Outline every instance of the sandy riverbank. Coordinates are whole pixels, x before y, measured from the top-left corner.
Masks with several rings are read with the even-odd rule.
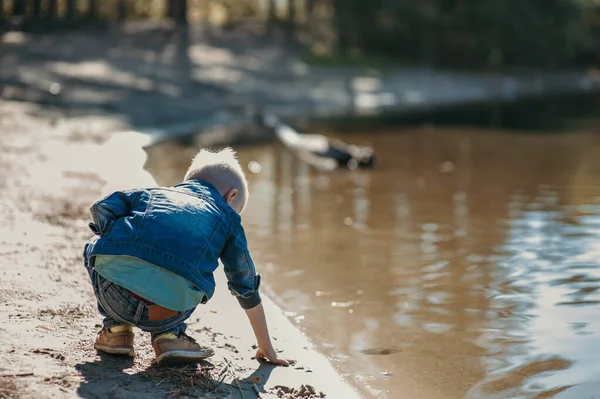
[[[138,136],[121,135],[108,140],[105,132],[124,127],[112,118],[98,116],[63,119],[60,112],[49,111],[41,116],[37,107],[21,103],[0,102],[0,177],[0,204],[2,229],[0,233],[0,318],[4,321],[0,327],[0,397],[83,397],[164,398],[177,393],[191,395],[200,394],[191,385],[205,381],[192,371],[169,372],[151,367],[152,354],[146,334],[138,334],[136,344],[138,353],[133,361],[101,357],[91,347],[101,318],[95,312],[92,292],[81,264],[81,245],[90,234],[87,228],[89,203],[107,191],[118,188],[153,184],[152,176],[142,170],[145,159],[145,152],[134,145]],[[317,353],[306,339],[269,300],[265,301],[277,347],[287,356],[299,359],[298,366],[291,368],[273,368],[251,359],[253,341],[251,329],[237,302],[225,291],[222,277],[218,282],[221,289],[211,303],[194,314],[190,328],[193,337],[213,346],[218,353],[211,361],[216,368],[208,374],[227,370],[220,394],[206,397],[242,397],[234,379],[239,379],[246,398],[257,397],[245,382],[249,378],[257,377],[258,386],[265,391],[280,384],[294,389],[307,384],[331,398],[353,398],[356,394],[338,376],[325,358]],[[129,144],[122,143],[126,136]]]

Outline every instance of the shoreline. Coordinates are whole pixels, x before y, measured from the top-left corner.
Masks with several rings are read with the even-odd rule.
[[[227,284],[221,265],[214,276],[218,287],[210,302],[198,308],[192,318],[200,318],[200,323],[205,323],[220,335],[236,338],[236,348],[245,347],[247,352],[246,357],[236,360],[236,364],[247,368],[258,367],[248,378],[259,377],[261,381],[260,388],[278,386],[296,387],[307,384],[326,394],[327,398],[359,399],[362,397],[341,375],[324,355],[317,352],[309,338],[303,333],[284,315],[284,311],[265,292],[261,294],[271,334],[277,350],[298,361],[295,367],[274,367],[260,364],[250,358],[253,354],[253,350],[248,351],[254,344],[251,328],[236,300],[226,289]],[[146,185],[158,185],[153,175],[143,168],[148,158],[140,156],[136,169],[141,173],[140,182],[145,180]],[[131,142],[137,142],[141,151],[148,137],[136,132],[129,132],[127,140]],[[222,317],[223,314],[240,316],[234,324],[228,317]],[[243,398],[233,390],[231,398]],[[116,141],[120,144],[121,138],[113,136]],[[110,145],[111,138],[105,145]]]
[[[510,99],[493,97],[436,104],[428,104],[411,108],[381,108],[374,112],[359,114],[342,111],[327,113],[295,113],[285,112],[278,114],[288,123],[298,126],[305,126],[318,128],[336,126],[356,130],[356,126],[363,127],[384,126],[406,122],[411,123],[427,115],[440,115],[455,111],[460,113],[470,109],[482,110],[488,107],[508,107],[520,104],[528,105],[542,101],[555,100],[557,104],[570,99],[587,99],[600,93],[600,81],[597,86],[588,91],[568,90],[526,94]],[[215,116],[196,122],[179,123],[164,127],[129,129],[121,131],[121,133],[140,133],[147,137],[144,148],[148,148],[169,142],[179,142],[201,146],[239,146],[252,145],[276,139],[276,137],[265,129],[256,126],[247,115],[236,115],[223,111]],[[277,107],[269,107],[269,112],[276,112]]]

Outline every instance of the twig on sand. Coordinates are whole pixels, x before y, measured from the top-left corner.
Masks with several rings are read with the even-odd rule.
[[[238,380],[236,378],[235,382],[241,394],[242,399],[245,399],[245,396],[241,387]]]
[[[229,362],[227,362],[228,364],[226,364],[226,365],[219,374],[217,378],[221,377],[220,378],[220,379],[217,386],[216,385],[215,391],[217,391],[220,387],[227,376],[227,373],[229,370]]]
[[[259,389],[258,388],[255,383],[252,383],[252,387],[255,392],[257,395],[259,399],[261,398],[261,394]]]
[[[23,377],[32,376],[35,374],[32,372],[27,372],[29,373],[24,373],[6,374],[0,374],[0,377]]]
[[[161,386],[170,385],[174,386],[170,393],[172,397],[182,394],[193,396],[197,396],[199,392],[208,393],[212,393],[217,392],[227,373],[216,373],[213,366],[201,366],[199,369],[197,365],[190,366],[180,367],[157,368],[148,370],[148,375],[157,379],[156,386]]]

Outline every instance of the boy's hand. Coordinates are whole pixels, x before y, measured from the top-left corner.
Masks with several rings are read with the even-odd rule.
[[[263,358],[273,364],[281,366],[288,366],[296,363],[295,360],[285,359],[279,359],[272,345],[269,334],[264,311],[262,303],[250,309],[246,309],[246,312],[251,324],[257,339],[258,347],[255,358],[258,359]]]
[[[255,358],[258,359],[262,358],[273,364],[280,366],[287,366],[295,364],[296,362],[295,360],[287,359],[279,359],[274,349],[269,350],[271,351],[264,351],[259,348],[256,353]]]

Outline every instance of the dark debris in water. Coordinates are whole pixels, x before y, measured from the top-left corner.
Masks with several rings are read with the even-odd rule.
[[[401,349],[393,347],[388,348],[384,347],[375,347],[371,348],[368,348],[361,351],[363,354],[370,355],[388,355],[397,353],[401,352]]]

